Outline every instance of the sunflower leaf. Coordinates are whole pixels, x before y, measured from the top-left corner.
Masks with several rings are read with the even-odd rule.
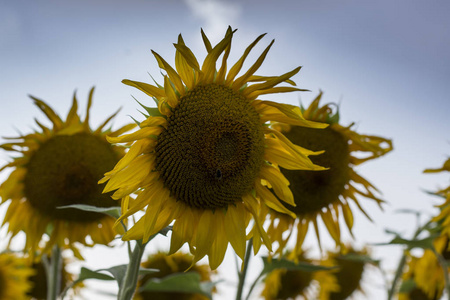
[[[398,209],[393,212],[395,213],[400,213],[409,214],[420,215],[422,212],[418,210],[410,209]]]
[[[354,253],[347,253],[349,254],[339,256],[340,259],[365,263],[369,263],[375,265],[379,265],[380,261],[378,260],[376,260],[367,255],[360,254]]]
[[[383,243],[382,243],[373,244],[378,246],[389,245],[403,245],[408,246],[409,249],[416,248],[428,249],[432,249],[433,247],[433,243],[432,243],[436,236],[432,236],[422,239],[418,239],[408,240],[397,236],[390,241],[391,242]]]
[[[194,272],[189,272],[185,273],[180,273],[172,274],[163,278],[153,278],[148,280],[140,289],[140,291],[157,291],[162,292],[197,293],[202,294],[206,296],[211,299],[211,292],[212,288],[211,284],[201,284],[200,279],[201,279],[199,274]]]
[[[105,269],[100,269],[96,271],[105,271],[110,273],[117,282],[120,288],[121,285],[122,287],[122,282],[125,276],[126,271],[128,266],[128,264],[122,264],[124,265],[119,265],[115,266]]]
[[[171,225],[168,226],[160,230],[158,233],[163,235],[166,236],[167,236],[167,233],[172,230],[173,226]]]
[[[106,274],[100,273],[101,270],[96,270],[96,271],[88,269],[84,267],[82,267],[78,279],[75,281],[79,282],[88,279],[108,280],[114,280],[114,277],[111,276]]]
[[[337,267],[327,267],[308,263],[304,262],[300,262],[296,263],[292,261],[283,258],[279,259],[272,259],[270,262],[267,257],[263,257],[264,267],[260,275],[263,275],[271,272],[276,269],[298,270],[307,272],[311,272],[327,270],[335,269]]]
[[[407,280],[402,282],[401,287],[400,285],[399,293],[408,293],[412,291],[416,286],[416,285],[413,279],[409,279]]]
[[[135,101],[143,108],[147,111],[148,115],[153,116],[158,116],[165,117],[159,110],[157,107],[149,107],[144,105],[140,102],[134,97],[132,96]],[[156,98],[152,97],[155,101],[157,105],[158,104],[158,100]]]
[[[116,207],[98,207],[89,205],[79,204],[72,204],[74,205],[60,206],[56,208],[60,209],[64,209],[71,208],[82,210],[85,211],[101,213],[108,215],[116,219],[120,217],[120,206]]]
[[[82,266],[78,278],[67,286],[65,288],[61,294],[61,299],[64,299],[64,297],[68,290],[77,284],[85,280],[89,279],[93,279],[110,281],[115,279],[115,278],[109,275],[102,273],[98,272],[103,270],[91,270],[87,268],[83,267]]]

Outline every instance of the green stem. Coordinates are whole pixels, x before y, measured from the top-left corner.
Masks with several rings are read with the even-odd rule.
[[[239,280],[237,292],[236,296],[236,300],[241,300],[242,298],[242,294],[245,281],[245,279],[249,263],[251,257],[252,245],[253,243],[251,238],[248,242],[247,248],[243,263],[243,268],[242,272],[239,273]]]
[[[246,300],[249,300],[250,298],[250,296],[253,290],[256,286],[260,279],[263,275],[263,272],[260,273],[260,274],[255,280],[250,287],[250,288],[247,295]]]
[[[388,294],[388,300],[391,300],[396,290],[397,283],[403,273],[404,265],[405,267],[407,257],[406,254],[406,249],[403,253],[403,255],[399,263],[396,271],[395,276]]]
[[[121,284],[119,288],[118,300],[128,300],[132,299],[132,297],[136,289],[139,272],[141,261],[144,251],[146,244],[142,244],[142,240],[138,240],[132,253],[131,254],[130,261],[127,268],[125,275]]]
[[[60,292],[61,284],[62,262],[61,249],[56,245],[54,245],[50,259],[49,267],[47,270],[47,300],[56,300]]]
[[[391,287],[388,292],[388,296],[387,300],[391,300],[394,295],[396,291],[397,284],[403,272],[404,267],[406,263],[407,257],[407,252],[412,248],[407,248],[409,249],[405,250],[397,268],[395,276],[393,281]],[[431,222],[431,220],[424,225],[423,226],[418,228],[414,234],[413,239],[416,239],[423,230],[428,227]]]

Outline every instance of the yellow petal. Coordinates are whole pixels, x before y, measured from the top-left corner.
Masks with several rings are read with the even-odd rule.
[[[270,251],[272,251],[271,243],[270,240],[259,219],[258,208],[259,205],[256,199],[252,198],[254,197],[250,195],[244,195],[243,198],[244,204],[249,212],[253,215],[253,219],[255,223],[254,226],[254,230],[256,227],[256,230],[266,246],[269,250]],[[257,252],[257,250],[255,247],[255,251]]]
[[[255,63],[241,76],[233,81],[232,86],[236,91],[240,89],[243,85],[247,83],[247,81],[259,68],[262,64],[267,54],[274,42],[274,40],[272,40],[268,47],[267,47],[259,57]]]
[[[122,83],[137,88],[148,95],[152,97],[160,98],[165,97],[165,95],[164,90],[155,86],[146,83],[135,81],[124,79],[126,80],[122,80]]]
[[[224,258],[227,249],[228,243],[227,235],[225,234],[224,225],[224,214],[220,211],[216,211],[216,215],[215,218],[217,218],[216,227],[216,233],[214,241],[212,243],[211,248],[209,252],[209,263],[212,270],[215,270],[222,262]]]
[[[242,204],[237,203],[236,206],[229,205],[225,214],[225,230],[227,237],[236,253],[244,261],[246,243],[245,231],[246,227],[245,221],[246,217],[246,211]]]
[[[168,77],[169,76],[164,76],[164,85],[166,96],[166,100],[170,107],[175,108],[178,104],[178,97]]]
[[[192,225],[192,221],[195,220],[194,216],[191,209],[186,209],[181,217],[176,220],[173,226],[171,237],[171,241],[169,254],[172,254],[179,250],[184,243],[188,242],[192,239],[192,235],[193,229],[197,227]]]
[[[108,142],[113,143],[124,143],[142,139],[146,138],[150,138],[156,136],[157,136],[165,129],[162,127],[144,127],[130,134],[123,135],[119,137],[113,137],[107,136],[107,138]]]
[[[253,48],[265,35],[266,34],[262,34],[255,39],[255,41],[250,44],[246,49],[241,57],[232,67],[228,73],[225,84],[227,86],[231,85],[233,81],[241,69],[245,60],[250,52]]]
[[[157,126],[161,126],[165,127],[167,126],[167,122],[166,118],[162,117],[150,117],[140,123],[140,126],[141,128],[146,127]]]
[[[301,67],[299,67],[295,69],[282,75],[275,77],[273,77],[264,82],[257,84],[255,84],[251,85],[244,89],[243,94],[245,97],[249,96],[248,98],[253,98],[248,95],[259,90],[264,90],[269,89],[275,86],[280,83],[285,82],[285,81],[293,76],[300,71]]]
[[[267,206],[281,213],[287,214],[290,216],[295,219],[296,217],[295,213],[294,213],[289,210],[283,205],[280,202],[268,189],[260,184],[256,183],[255,185],[255,189],[257,194]]]
[[[209,52],[204,61],[202,67],[203,76],[202,81],[206,82],[204,83],[209,83],[213,82],[214,77],[216,73],[216,62],[218,58],[231,42],[232,37],[232,33],[228,33],[225,38],[221,41]]]
[[[264,165],[261,169],[261,175],[263,179],[269,181],[276,195],[281,199],[292,206],[296,206],[292,192],[289,187],[289,182],[281,172],[277,168],[268,165]]]
[[[209,210],[205,210],[201,215],[198,223],[197,230],[195,238],[195,244],[196,250],[195,252],[193,264],[195,263],[205,256],[210,250],[212,241],[214,241],[215,235],[217,228],[217,223],[216,216]]]
[[[180,77],[176,71],[157,53],[152,50],[152,52],[158,62],[160,68],[164,69],[166,71],[171,83],[173,83],[177,91],[182,95],[184,94],[185,88],[182,82]]]

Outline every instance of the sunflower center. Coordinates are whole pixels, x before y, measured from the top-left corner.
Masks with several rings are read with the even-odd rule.
[[[264,140],[263,127],[258,114],[251,104],[249,100],[225,86],[214,84],[198,86],[181,98],[179,104],[168,119],[167,129],[160,134],[156,148],[156,164],[165,185],[176,199],[196,208],[213,209],[225,207],[240,200],[244,194],[250,191],[262,165],[265,144]]]
[[[364,262],[362,261],[351,260],[344,257],[337,257],[336,260],[337,263],[340,268],[339,270],[335,275],[337,279],[340,290],[339,292],[334,292],[330,293],[330,300],[336,300],[347,299],[360,285],[360,283],[364,269]]]
[[[293,143],[314,151],[325,150],[325,153],[315,156],[310,156],[311,160],[318,165],[331,168],[329,170],[317,171],[290,170],[282,169],[282,172],[291,184],[290,187],[293,193],[296,207],[285,204],[287,207],[298,215],[304,215],[310,213],[317,213],[323,208],[337,201],[349,180],[349,155],[348,142],[341,134],[330,128],[318,129],[295,126],[290,131],[285,134]]]
[[[97,181],[102,178],[104,173],[112,169],[118,160],[118,156],[108,143],[91,134],[85,133],[80,133],[73,135],[61,135],[53,137],[42,145],[32,156],[26,167],[27,171],[24,181],[24,189],[25,195],[33,207],[43,214],[55,219],[78,221],[91,221],[100,219],[103,215],[101,214],[73,209],[59,209],[56,207],[78,204],[82,204],[103,207],[110,207],[118,204],[107,194],[102,194],[103,185],[98,185]]]
[[[298,295],[302,294],[312,281],[312,273],[308,272],[293,270],[288,270],[283,274],[281,276],[281,286],[278,292],[276,299],[294,299]]]

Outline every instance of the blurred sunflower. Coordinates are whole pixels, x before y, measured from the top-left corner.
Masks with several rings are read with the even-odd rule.
[[[0,253],[0,300],[24,300],[30,298],[25,294],[32,288],[32,284],[27,279],[35,273],[31,268],[27,267],[27,263],[25,259],[17,256],[11,253],[3,252],[5,253]]]
[[[440,213],[432,220],[439,223],[442,229],[441,235],[446,236],[450,239],[450,185],[443,189],[438,190],[435,194],[440,196],[446,199],[444,203],[438,206],[440,209]],[[441,172],[445,171],[450,172],[450,158],[446,160],[441,168],[431,169],[427,169],[423,171],[426,173],[434,173]]]
[[[361,287],[361,283],[365,267],[368,262],[373,262],[369,257],[367,249],[357,251],[351,247],[341,246],[339,252],[328,252],[328,256],[324,264],[330,266],[336,266],[340,268],[333,273],[337,281],[338,289],[334,291],[330,292],[327,299],[334,300],[345,300],[357,290],[362,291]]]
[[[89,112],[92,102],[93,88],[89,95],[85,120],[81,121],[80,117],[77,113],[78,103],[74,94],[72,107],[64,121],[43,101],[33,97],[34,102],[53,124],[52,129],[35,120],[41,130],[14,138],[9,138],[11,142],[0,145],[4,150],[21,153],[1,169],[14,168],[8,177],[0,186],[1,203],[6,203],[11,200],[2,225],[7,223],[11,239],[21,231],[25,231],[26,237],[25,249],[30,250],[33,255],[44,235],[48,233],[49,239],[43,252],[47,252],[54,245],[61,247],[70,247],[79,258],[81,256],[73,245],[76,241],[90,246],[85,237],[90,236],[95,244],[107,244],[113,239],[115,234],[112,228],[114,222],[113,218],[103,214],[72,209],[58,209],[58,207],[76,204],[81,204],[105,207],[117,205],[108,194],[102,194],[103,186],[98,186],[97,182],[105,172],[113,167],[124,154],[123,147],[112,146],[106,140],[105,135],[116,136],[133,128],[134,124],[125,126],[116,131],[102,130],[115,115],[110,116],[104,123],[94,130],[89,127]]]
[[[43,300],[47,299],[47,292],[48,294],[47,285],[47,272],[45,268],[44,262],[42,260],[34,262],[31,266],[34,275],[30,276],[28,280],[32,283],[32,288],[26,294],[33,299],[39,300]],[[75,276],[67,271],[66,268],[69,262],[69,259],[63,259],[61,266],[61,278],[59,291],[63,291],[69,284],[75,280]],[[77,283],[72,289],[76,294],[83,285],[82,283]]]
[[[398,295],[398,300],[436,300],[441,298],[445,285],[444,273],[434,253],[430,250],[425,250],[423,256],[419,258],[412,256],[409,257],[408,268],[402,277],[402,286]]]
[[[293,231],[295,224],[297,228],[296,246],[295,251],[300,253],[302,245],[309,228],[309,223],[313,224],[320,247],[320,239],[318,227],[318,218],[322,220],[336,244],[340,244],[340,233],[339,216],[341,212],[350,233],[353,225],[353,214],[349,204],[352,200],[360,210],[370,219],[360,204],[356,196],[363,196],[374,201],[380,205],[383,201],[373,193],[377,189],[357,173],[353,168],[367,161],[381,156],[392,150],[392,141],[381,137],[357,134],[352,128],[353,124],[345,127],[339,124],[339,111],[333,112],[332,104],[319,105],[322,95],[321,91],[307,109],[302,108],[303,115],[307,120],[326,123],[331,126],[321,130],[278,123],[273,126],[280,131],[293,143],[312,150],[325,150],[325,153],[310,158],[314,163],[330,169],[320,172],[312,172],[301,170],[292,170],[281,167],[281,171],[289,181],[296,206],[282,203],[297,215],[297,219],[289,218],[272,210],[270,214],[271,221],[268,232],[270,238],[280,244],[277,253],[281,253]],[[290,233],[286,236],[282,234],[286,231]],[[361,158],[362,153],[367,155]]]
[[[138,281],[138,286],[145,286],[147,281],[156,278],[161,279],[167,276],[178,273],[191,272],[199,273],[201,282],[210,281],[212,272],[208,265],[195,265],[190,268],[193,259],[191,255],[179,252],[172,255],[167,255],[167,253],[159,252],[148,256],[146,261],[142,262],[141,266],[144,268],[153,269],[158,269],[160,272],[145,275]],[[139,290],[134,297],[135,300],[145,300],[149,299],[168,300],[174,299],[183,300],[205,300],[209,299],[205,295],[189,293],[169,292],[162,292]]]
[[[166,73],[163,87],[124,79],[123,83],[136,87],[154,99],[159,108],[146,108],[149,115],[140,125],[140,129],[134,133],[108,140],[113,143],[134,142],[127,154],[100,182],[108,182],[104,192],[115,191],[113,197],[119,199],[141,188],[138,197],[123,205],[123,214],[115,225],[120,226],[119,221],[146,207],[145,215],[123,236],[124,240],[141,239],[145,242],[153,235],[175,220],[172,232],[170,253],[174,253],[187,241],[194,256],[193,264],[208,254],[211,269],[218,268],[223,258],[229,242],[240,257],[244,258],[247,238],[253,237],[254,252],[257,253],[263,242],[271,250],[271,243],[262,225],[265,216],[260,215],[261,202],[278,211],[295,217],[270,191],[263,183],[270,183],[280,199],[295,206],[287,181],[274,164],[290,169],[322,170],[323,168],[313,164],[307,156],[316,153],[294,145],[279,132],[272,129],[264,123],[271,120],[307,127],[323,128],[327,125],[304,120],[298,107],[269,101],[255,99],[260,95],[302,90],[293,86],[275,87],[284,82],[294,85],[290,78],[299,71],[300,67],[280,76],[255,76],[255,71],[260,67],[273,43],[268,46],[254,64],[242,76],[237,77],[249,52],[264,35],[260,36],[248,46],[241,58],[227,71],[227,59],[230,51],[233,32],[230,27],[224,37],[214,48],[202,30],[203,41],[208,53],[201,68],[197,60],[180,35],[176,44],[175,70],[159,55],[153,52],[159,65]],[[250,234],[246,238],[246,229],[252,216],[254,221]],[[223,53],[221,68],[216,71],[216,62]]]
[[[264,280],[264,288],[261,295],[263,296],[265,300],[277,300],[294,299],[300,296],[306,299],[314,299],[327,300],[331,292],[340,290],[335,278],[330,271],[309,272],[300,270],[290,270],[279,268],[269,273]],[[294,257],[292,255],[295,253],[288,253],[286,258],[296,262],[300,262],[313,263],[313,261],[305,257],[303,253]],[[317,283],[320,287],[320,295],[314,295],[315,286]]]

